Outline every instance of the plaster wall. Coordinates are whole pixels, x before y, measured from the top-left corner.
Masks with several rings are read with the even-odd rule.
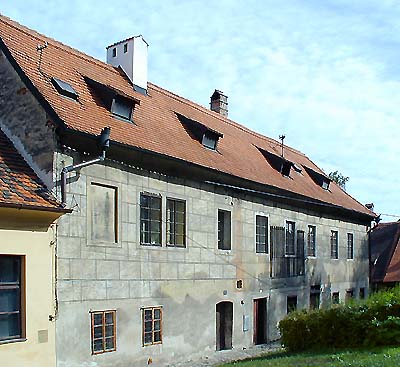
[[[53,268],[54,264],[53,257],[53,248],[51,244],[53,237],[52,229],[42,232],[38,231],[6,230],[0,229],[0,255],[19,255],[25,257],[25,283],[23,287],[25,294],[25,302],[26,334],[25,339],[17,342],[0,343],[1,366],[14,367],[28,366],[33,367],[56,366],[55,352],[55,321],[49,321],[49,315],[54,315],[54,309]]]
[[[268,335],[269,341],[278,338],[277,322],[286,315],[286,296],[297,296],[298,308],[309,307],[310,285],[321,285],[321,306],[329,305],[331,292],[339,290],[342,300],[347,289],[353,288],[357,296],[359,288],[368,286],[368,255],[365,227],[354,223],[321,217],[316,212],[291,210],[275,203],[246,195],[235,195],[231,192],[190,181],[167,177],[106,161],[104,165],[89,166],[74,174],[67,188],[67,205],[74,208],[74,213],[60,217],[58,235],[58,276],[60,312],[57,322],[57,353],[59,366],[141,366],[151,359],[155,365],[182,360],[195,359],[215,351],[216,339],[216,303],[230,300],[233,304],[233,348],[241,349],[253,344],[253,303],[256,298],[267,298]],[[257,214],[268,215],[269,225],[284,226],[287,219],[296,222],[296,229],[307,230],[309,224],[317,227],[317,256],[306,260],[306,273],[304,277],[273,279],[269,278],[269,255],[255,253],[255,220]],[[92,206],[90,188],[92,183],[105,185],[117,190],[118,236],[116,242],[93,241],[90,214]],[[140,245],[140,208],[139,201],[141,191],[162,196],[162,247]],[[90,311],[117,310],[117,351],[91,356]],[[186,248],[166,247],[166,198],[182,199],[186,201]],[[142,347],[141,307],[163,306],[163,344]],[[230,210],[232,221],[232,250],[218,250],[217,245],[217,209]],[[330,259],[330,240],[331,230],[339,231],[339,260]],[[354,233],[354,260],[347,260],[347,232]],[[57,163],[61,167],[69,158],[60,154]],[[237,279],[243,279],[243,289],[236,289]],[[244,315],[249,319],[248,328],[244,328]],[[78,162],[80,157],[74,156],[74,163]]]

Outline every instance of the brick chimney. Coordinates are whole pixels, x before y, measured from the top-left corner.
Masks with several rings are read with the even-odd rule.
[[[147,88],[147,65],[148,45],[141,34],[113,44],[107,47],[107,63],[117,67],[121,67],[132,83],[135,90],[144,94],[146,94]]]
[[[215,90],[211,97],[210,105],[210,109],[220,114],[225,117],[228,117],[228,103],[227,101],[228,97],[218,90]]]

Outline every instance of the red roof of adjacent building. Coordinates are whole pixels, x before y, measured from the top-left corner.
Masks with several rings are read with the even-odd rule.
[[[0,206],[15,207],[29,209],[37,209],[55,211],[64,211],[63,207],[55,199],[42,183],[28,164],[17,151],[12,143],[0,129]]]
[[[272,186],[325,203],[331,204],[374,217],[374,214],[332,182],[328,191],[316,184],[304,168],[301,173],[292,172],[290,179],[272,168],[258,148],[280,156],[280,144],[275,140],[268,138],[201,106],[148,82],[147,97],[134,91],[128,79],[116,68],[25,27],[5,17],[0,16],[0,36],[9,53],[24,74],[49,104],[68,129],[91,134],[98,135],[105,126],[111,127],[111,140],[131,147],[144,149],[261,184]],[[94,80],[140,102],[135,105],[133,117],[134,123],[125,122],[115,118],[98,100],[85,78]],[[218,143],[218,152],[207,149],[199,142],[191,137],[178,119],[177,113],[199,122],[208,128],[223,134]],[[285,158],[299,165],[303,165],[323,174],[321,170],[301,152],[285,146]],[[79,95],[78,102],[60,95],[51,83],[51,77],[58,78],[70,84]],[[49,44],[42,52],[41,70],[39,70],[39,54],[37,45]]]

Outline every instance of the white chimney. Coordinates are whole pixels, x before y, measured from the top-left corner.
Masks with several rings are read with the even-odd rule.
[[[136,91],[146,94],[147,88],[147,65],[148,45],[141,34],[116,43],[107,47],[107,63],[116,67],[120,66],[132,83]]]

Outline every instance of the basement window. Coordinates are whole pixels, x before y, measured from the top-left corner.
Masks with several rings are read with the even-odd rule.
[[[329,190],[329,187],[331,180],[323,174],[316,171],[306,166],[304,166],[305,169],[307,173],[315,183],[321,187],[325,190]]]
[[[64,96],[72,99],[77,100],[78,96],[77,92],[74,89],[69,83],[53,77],[51,81],[53,85],[58,92],[60,94]]]
[[[290,175],[291,168],[293,167],[293,162],[290,161],[281,156],[275,154],[267,151],[261,148],[257,147],[257,148],[263,155],[271,166],[273,168],[284,176],[289,177]]]

